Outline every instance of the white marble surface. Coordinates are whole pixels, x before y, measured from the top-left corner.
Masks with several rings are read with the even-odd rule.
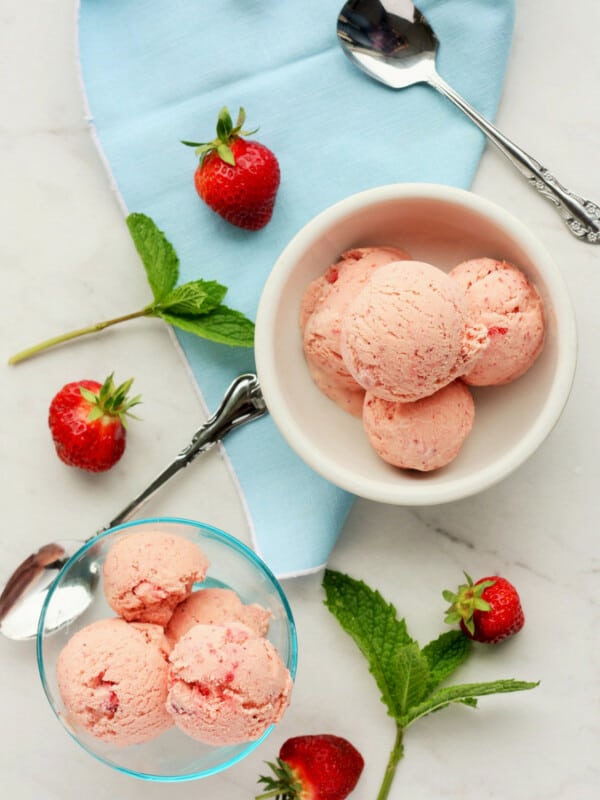
[[[2,174],[0,260],[2,273],[1,360],[2,551],[0,584],[20,559],[50,538],[86,535],[100,528],[184,445],[205,414],[167,330],[158,322],[142,321],[10,369],[5,358],[22,347],[79,324],[81,313],[98,320],[142,306],[148,289],[84,119],[77,69],[73,2],[0,0],[0,161]],[[331,565],[373,584],[407,616],[413,635],[423,643],[443,631],[441,588],[459,582],[463,568],[475,575],[501,570],[519,586],[527,616],[526,628],[518,637],[495,650],[480,648],[462,673],[464,680],[512,677],[542,680],[535,692],[481,700],[478,712],[460,706],[426,719],[411,729],[391,797],[526,800],[587,800],[598,796],[598,554],[599,478],[598,371],[600,249],[573,239],[548,202],[537,196],[497,152],[487,149],[473,189],[510,209],[527,223],[554,253],[568,283],[577,316],[580,341],[578,368],[572,395],[561,421],[536,455],[508,480],[479,496],[449,505],[414,510],[357,502],[331,559]],[[301,652],[294,702],[279,729],[246,762],[201,784],[151,785],[121,776],[89,758],[63,731],[45,703],[36,668],[34,646],[0,639],[0,793],[4,798],[56,800],[171,797],[186,800],[205,794],[225,800],[255,795],[257,774],[287,736],[325,730],[349,737],[365,755],[366,769],[353,797],[374,798],[394,733],[362,656],[323,606],[319,574],[285,583],[297,620]],[[596,1],[519,0],[513,49],[497,124],[553,171],[569,188],[599,202],[600,105],[598,101],[600,7]],[[142,426],[133,428],[127,455],[119,469],[98,478],[59,467],[46,430],[47,403],[66,380],[106,375],[118,360],[119,376],[136,375],[136,389],[148,398]],[[210,454],[154,499],[147,512],[202,518],[245,539],[247,530],[241,504],[218,452]]]

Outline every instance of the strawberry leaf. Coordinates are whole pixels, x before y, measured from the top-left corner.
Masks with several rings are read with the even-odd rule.
[[[171,313],[167,311],[158,310],[158,315],[165,321],[190,333],[215,342],[240,347],[252,347],[254,343],[254,323],[240,312],[223,305],[219,306],[208,313],[195,316],[189,316]]]
[[[179,264],[179,259],[173,247],[151,218],[141,213],[132,213],[125,219],[135,246],[142,261],[155,301],[161,301],[175,286],[178,278]]]
[[[187,140],[180,140],[181,144],[183,144],[187,146],[197,148],[202,147],[207,143],[199,142],[195,142]]]
[[[90,411],[87,418],[90,423],[100,418],[104,415],[104,411],[98,406],[94,406]]]
[[[219,144],[216,150],[221,160],[230,165],[235,167],[235,158],[231,149],[228,144]]]
[[[215,281],[207,281],[200,279],[176,287],[160,301],[160,308],[175,314],[192,315],[204,314],[212,311],[220,305],[227,292],[227,288]]]
[[[218,116],[216,128],[217,136],[221,141],[226,142],[229,140],[233,130],[233,123],[229,112],[227,108],[223,107],[220,111]]]

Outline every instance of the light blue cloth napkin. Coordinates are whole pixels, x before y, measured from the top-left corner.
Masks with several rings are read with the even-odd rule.
[[[230,287],[225,302],[254,319],[261,289],[278,254],[297,231],[318,212],[349,194],[380,184],[411,181],[443,183],[466,188],[471,184],[484,144],[483,135],[450,102],[425,85],[396,92],[374,82],[349,63],[337,43],[335,24],[343,0],[101,0],[81,0],[79,24],[80,61],[91,121],[125,208],[150,215],[173,243],[180,257],[180,280],[215,279]],[[267,415],[226,439],[226,447],[247,505],[258,551],[280,578],[315,570],[325,565],[354,498],[317,476],[292,453]],[[260,232],[246,232],[229,225],[204,206],[194,191],[193,176],[197,163],[193,150],[180,144],[180,140],[205,141],[213,138],[217,113],[226,104],[234,118],[240,106],[246,108],[248,128],[260,127],[256,137],[274,151],[280,161],[282,180],[272,221]],[[514,0],[421,0],[420,4],[441,41],[438,63],[440,74],[490,119],[497,108],[512,35]],[[209,409],[215,409],[230,381],[242,372],[255,371],[252,351],[215,345],[178,331],[177,335]]]

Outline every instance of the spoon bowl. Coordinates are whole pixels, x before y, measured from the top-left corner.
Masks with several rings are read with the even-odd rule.
[[[439,41],[434,31],[422,13],[410,2],[401,4],[402,15],[398,3],[394,4],[394,13],[387,12],[385,2],[347,2],[338,18],[337,33],[341,46],[348,57],[368,75],[397,90],[424,81],[427,70],[432,76],[435,71],[435,62]]]
[[[32,639],[37,629],[37,622],[45,599],[62,568],[82,546],[82,540],[62,540],[45,546],[26,559],[13,574],[6,585],[0,600],[1,631],[4,636],[16,640]],[[68,620],[84,612],[90,603],[96,588],[97,580],[96,571],[92,563],[88,562],[85,569],[73,576],[65,590],[65,602],[60,617],[49,620],[49,625],[55,628],[60,627],[66,608],[68,608]]]
[[[439,46],[438,38],[426,18],[410,0],[347,0],[337,19],[337,33],[340,44],[347,57],[367,75],[394,89],[402,89],[418,83],[426,83],[448,98],[476,124],[490,140],[540,193],[552,202],[571,233],[582,241],[600,245],[600,206],[569,191],[557,181],[552,173],[503,134],[452,88],[436,71],[436,57]]]

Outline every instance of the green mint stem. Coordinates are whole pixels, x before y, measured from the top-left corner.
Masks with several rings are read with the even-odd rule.
[[[153,315],[153,307],[151,306],[135,312],[102,322],[64,334],[48,339],[41,343],[23,350],[14,355],[8,360],[8,364],[13,365],[32,357],[41,352],[54,346],[75,338],[98,332],[108,327],[122,322],[141,317]]]
[[[394,745],[390,753],[388,760],[382,783],[378,794],[376,800],[387,800],[395,775],[398,764],[404,754],[403,737],[403,728],[397,723],[396,730],[396,735]]]

